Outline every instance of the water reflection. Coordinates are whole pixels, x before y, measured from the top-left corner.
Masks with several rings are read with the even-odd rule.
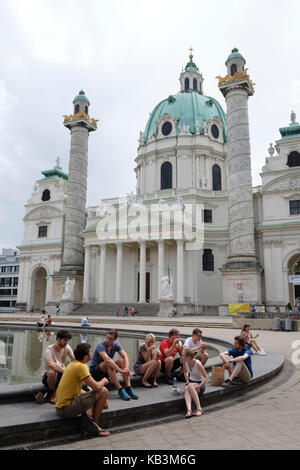
[[[31,330],[0,330],[0,385],[10,384],[12,385],[17,384],[36,383],[41,382],[44,365],[44,353],[46,348],[56,340],[56,332]],[[145,337],[138,338],[134,338],[123,336],[119,336],[117,340],[122,346],[128,355],[130,362],[130,370],[133,371],[133,367],[138,355],[139,346],[144,342]],[[79,342],[86,342],[90,344],[93,352],[97,344],[105,339],[106,333],[88,334],[72,333],[72,338],[69,343],[73,351]],[[215,350],[208,350],[211,357],[217,354]],[[155,345],[159,347],[159,340]],[[70,361],[68,358],[66,364]]]

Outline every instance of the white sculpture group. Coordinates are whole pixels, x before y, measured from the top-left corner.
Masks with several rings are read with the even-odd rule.
[[[167,276],[163,276],[161,279],[161,294],[160,301],[166,301],[174,300],[173,289],[173,281],[171,278],[169,283],[169,277]]]
[[[62,299],[72,299],[72,294],[75,283],[75,281],[74,279],[70,280],[69,278],[69,276],[65,282],[64,287],[64,291]]]

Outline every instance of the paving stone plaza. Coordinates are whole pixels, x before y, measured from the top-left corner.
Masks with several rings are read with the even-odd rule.
[[[284,356],[284,366],[278,375],[253,389],[243,390],[232,398],[228,397],[203,407],[204,413],[201,418],[184,419],[184,412],[180,410],[162,417],[155,416],[136,422],[125,422],[112,427],[110,437],[84,440],[78,440],[50,446],[49,450],[180,450],[213,450],[217,449],[230,450],[241,449],[245,450],[264,449],[299,449],[300,440],[299,431],[300,381],[300,366],[295,364],[299,356],[295,347],[300,338],[298,332],[273,331],[261,330],[259,341],[267,353],[265,357],[253,356],[254,375],[271,366],[276,354]],[[36,414],[36,419],[43,419],[43,415],[51,416],[56,414],[50,404],[38,405],[34,403],[17,403],[0,407],[1,421],[14,414],[15,424],[26,418],[26,407]],[[201,326],[205,337],[212,337],[231,342],[240,331],[231,327],[231,319],[226,319],[228,326],[217,317],[201,317]],[[191,335],[190,322],[194,322],[196,327],[200,320],[190,317],[185,317],[176,320],[168,319],[165,325],[157,324],[160,320],[145,320],[142,330],[167,333],[172,326],[172,321],[176,322],[176,326],[182,335]],[[137,388],[141,401],[147,402],[150,393],[153,404],[161,400],[173,400],[167,385],[163,384],[156,390],[149,391]],[[137,320],[133,317],[129,320],[115,319],[114,327],[133,332],[142,329]],[[134,405],[118,400],[115,396],[116,392],[111,391],[110,398],[110,409],[125,409]],[[111,327],[113,319],[93,317],[92,325],[106,329]],[[73,327],[77,324],[61,318],[58,324]],[[14,321],[20,323],[20,318],[16,315]],[[10,445],[3,448],[23,447]]]

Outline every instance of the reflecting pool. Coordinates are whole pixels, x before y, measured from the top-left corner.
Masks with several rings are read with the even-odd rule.
[[[44,331],[32,329],[17,330],[9,329],[0,329],[0,385],[10,385],[32,383],[37,383],[41,381],[43,373],[43,360],[45,349],[51,344],[55,343],[57,331]],[[144,342],[145,336],[135,337],[123,336],[120,334],[117,340],[122,346],[128,355],[130,362],[130,370],[133,371],[133,367],[138,355],[139,346]],[[72,331],[72,338],[69,343],[74,350],[78,343],[85,342],[90,343],[93,352],[97,344],[105,339],[106,331],[90,334],[82,334]],[[215,357],[218,353],[216,349],[210,348],[208,350],[210,357]],[[117,353],[114,359],[119,358]],[[155,345],[159,346],[160,340]],[[69,359],[67,359],[66,364],[68,363]]]

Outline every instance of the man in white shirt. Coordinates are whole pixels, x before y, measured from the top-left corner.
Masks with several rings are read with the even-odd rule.
[[[49,389],[49,395],[50,403],[55,403],[55,393],[65,368],[65,363],[67,356],[73,361],[75,359],[72,348],[68,344],[73,335],[68,330],[58,330],[56,337],[56,342],[53,344],[48,346],[44,355],[44,374],[41,382]],[[44,396],[43,392],[39,392],[36,396],[36,403],[44,403]]]
[[[192,333],[192,336],[186,339],[184,346],[184,348],[188,348],[193,350],[197,352],[197,354],[196,359],[200,360],[203,366],[205,365],[210,355],[206,352],[207,346],[202,340],[202,332],[199,328],[195,328]]]

